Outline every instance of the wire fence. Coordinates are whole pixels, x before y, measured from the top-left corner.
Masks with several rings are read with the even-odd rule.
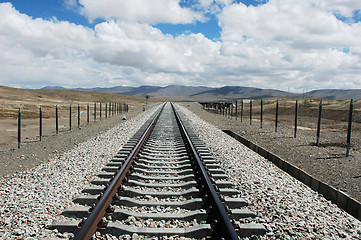
[[[314,131],[316,137],[315,146],[321,146],[322,131],[327,131],[338,132],[341,134],[347,133],[347,137],[345,138],[346,156],[349,157],[351,146],[351,140],[352,130],[361,132],[361,100],[326,100],[304,99],[261,99],[257,100],[247,99],[238,100],[221,102],[200,102],[203,108],[209,111],[223,116],[232,119],[243,122],[249,121],[249,126],[263,128],[265,122],[269,123],[273,123],[275,134],[280,127],[292,129],[292,136],[296,138],[300,129],[305,130]],[[353,123],[357,123],[357,126],[353,126]]]
[[[127,103],[113,102],[100,103],[94,102],[96,103],[90,103],[66,104],[39,106],[38,114],[34,111],[34,107],[25,105],[18,109],[17,118],[17,144],[20,149],[22,141],[42,141],[45,135],[55,135],[61,132],[70,131],[77,128],[79,129],[83,126],[113,117],[129,111],[129,107]],[[36,129],[38,130],[36,135]]]

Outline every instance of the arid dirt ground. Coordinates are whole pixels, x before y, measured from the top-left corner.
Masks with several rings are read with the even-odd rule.
[[[349,157],[345,157],[346,149],[347,127],[348,109],[349,101],[330,101],[324,105],[323,116],[321,127],[320,146],[315,146],[318,115],[318,100],[306,100],[313,107],[302,108],[303,102],[300,102],[300,109],[298,121],[299,125],[296,138],[294,138],[294,101],[287,100],[288,104],[280,103],[280,113],[277,132],[275,132],[275,107],[273,100],[269,100],[272,104],[268,106],[264,109],[264,113],[263,128],[260,128],[260,118],[259,107],[257,103],[253,103],[253,107],[252,126],[250,123],[248,105],[244,105],[244,113],[242,123],[240,116],[240,109],[236,120],[235,116],[231,117],[224,116],[217,114],[215,110],[206,111],[202,109],[201,105],[197,103],[183,103],[184,106],[198,115],[204,120],[216,126],[221,129],[227,129],[233,131],[254,143],[268,150],[296,166],[304,170],[314,177],[344,192],[359,201],[361,201],[361,114],[360,100],[355,102],[351,152]],[[286,105],[292,106],[287,109]]]
[[[0,130],[1,134],[0,143],[0,176],[9,175],[34,167],[51,159],[51,157],[66,151],[72,148],[76,145],[105,131],[122,121],[124,114],[128,120],[142,112],[146,102],[145,98],[127,96],[115,94],[98,93],[64,90],[26,90],[3,87],[0,86]],[[129,112],[105,118],[105,103],[116,102],[127,103],[129,106]],[[18,149],[17,138],[17,114],[20,107],[22,111],[21,149]],[[39,108],[41,105],[43,109],[43,138],[41,142],[39,139]],[[55,105],[59,106],[59,133],[56,135],[55,126]],[[77,105],[80,104],[81,109],[80,128],[78,128],[77,119]],[[69,105],[72,104],[72,129],[69,131]],[[97,102],[97,117],[95,123],[93,112],[94,102]],[[87,124],[86,110],[88,103],[90,106],[90,111],[89,124]],[[103,102],[102,109],[102,121],[100,121],[99,110],[99,101]],[[150,99],[147,107],[149,107],[159,101],[155,99]]]
[[[52,136],[56,134],[55,113],[55,106],[58,105],[59,125],[59,132],[67,132],[70,128],[69,120],[70,110],[70,103],[72,106],[71,128],[74,129],[78,128],[78,103],[80,107],[80,127],[87,126],[87,105],[89,105],[89,124],[94,123],[94,104],[96,101],[96,122],[100,122],[100,101],[102,104],[102,121],[106,118],[105,110],[106,104],[109,111],[109,103],[125,103],[129,105],[129,110],[141,109],[146,102],[145,98],[114,94],[100,93],[80,91],[64,90],[27,90],[4,87],[0,86],[0,132],[2,137],[0,139],[0,151],[17,148],[18,114],[19,107],[22,112],[22,120],[21,141],[24,143],[39,141],[39,115],[40,105],[42,108],[43,137]],[[158,100],[150,98],[149,103],[157,102]]]
[[[200,104],[192,102],[183,104],[203,119],[221,129],[228,129],[263,147],[304,170],[314,177],[343,191],[361,202],[361,100],[355,101],[351,152],[349,157],[345,158],[349,101],[323,100],[323,106],[320,145],[316,146],[316,132],[319,100],[305,99],[299,99],[299,110],[297,138],[294,138],[294,121],[295,99],[280,99],[279,106],[279,114],[278,131],[275,133],[275,99],[266,99],[264,105],[263,128],[260,128],[260,100],[254,101],[252,107],[252,125],[250,125],[249,112],[249,103],[244,103],[243,119],[241,123],[241,106],[238,104],[238,116],[228,117],[217,114],[216,110],[204,111]],[[128,104],[130,111],[126,115],[128,119],[140,113],[145,103],[145,99],[120,95],[74,91],[44,90],[28,90],[0,87],[0,176],[11,174],[33,167],[45,161],[54,155],[66,151],[75,145],[108,129],[121,121],[123,114],[111,118],[105,119],[104,111],[100,122],[99,113],[94,124],[93,110],[94,102],[103,102],[124,102]],[[22,144],[21,149],[17,149],[17,112],[21,106],[23,114],[22,127]],[[40,105],[43,109],[43,141],[39,142],[39,122],[38,117]],[[59,134],[55,134],[55,105],[59,106]],[[81,126],[78,130],[77,121],[77,107],[79,103],[81,108]],[[69,132],[69,104],[73,105],[72,118],[72,130]],[[86,123],[86,105],[90,104],[90,124]],[[154,104],[160,100],[150,99],[149,105]]]

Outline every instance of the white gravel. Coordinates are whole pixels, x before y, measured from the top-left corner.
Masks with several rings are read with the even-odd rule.
[[[179,106],[179,108],[187,117],[192,128],[218,161],[229,176],[231,181],[240,189],[244,197],[250,204],[249,209],[257,212],[259,216],[256,221],[264,224],[268,230],[267,235],[258,238],[266,239],[361,239],[361,222],[339,208],[305,185],[281,170],[264,158],[260,156],[217,128],[205,122],[184,107]]]
[[[88,185],[90,181],[112,157],[143,124],[156,111],[156,107],[152,109],[124,122],[102,134],[78,145],[66,153],[59,155],[52,159],[47,164],[42,164],[37,167],[24,172],[18,173],[12,176],[7,176],[0,179],[0,239],[39,239],[53,237],[66,237],[56,231],[47,230],[46,226],[50,225],[65,208],[72,204],[72,199],[77,195]]]

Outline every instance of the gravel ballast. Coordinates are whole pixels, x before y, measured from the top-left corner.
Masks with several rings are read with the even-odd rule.
[[[0,179],[0,239],[39,239],[53,237],[68,237],[66,235],[45,229],[66,207],[72,204],[72,199],[82,191],[101,169],[105,163],[109,162],[114,154],[124,145],[156,110],[154,107],[153,109],[143,113],[129,120],[125,121],[105,132],[82,143],[77,144],[74,148],[61,154],[56,155],[48,162],[26,171],[19,172],[13,175],[5,176]]]
[[[243,197],[250,203],[249,209],[257,212],[259,216],[256,221],[265,225],[268,230],[268,234],[257,238],[262,239],[360,239],[361,233],[361,222],[357,220],[306,186],[282,171],[265,159],[247,148],[214,126],[205,122],[185,108],[179,107],[187,116],[192,127],[197,134],[227,173],[230,179],[242,193]],[[0,179],[0,239],[39,239],[57,237],[67,238],[68,235],[45,229],[54,219],[59,219],[59,215],[67,206],[72,205],[72,199],[84,189],[100,170],[150,116],[156,110],[153,109],[124,122],[113,128],[76,146],[68,151],[58,154],[47,163],[43,163],[37,167],[9,176],[5,176]],[[129,236],[129,239],[140,239],[139,235]]]
[[[353,239],[360,239],[361,233],[361,222],[339,208],[305,185],[281,170],[264,158],[260,156],[243,145],[214,126],[204,121],[184,107],[179,107],[187,117],[190,124],[195,132],[218,161],[228,175],[230,179],[238,188],[243,193],[243,197],[250,203],[249,209],[253,210],[259,214],[257,221],[264,224],[268,230],[267,235],[259,238],[264,239],[338,239],[342,238]]]

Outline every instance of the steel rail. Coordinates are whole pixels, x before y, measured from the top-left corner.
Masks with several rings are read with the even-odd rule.
[[[212,209],[215,213],[217,221],[217,227],[221,228],[224,235],[222,238],[227,239],[238,240],[239,238],[224,208],[210,179],[204,166],[203,165],[201,160],[195,148],[183,123],[175,109],[174,105],[172,103],[172,107],[176,117],[177,122],[179,126],[181,133],[185,138],[186,144],[190,147],[191,153],[194,157],[197,168],[199,169],[204,186],[204,191],[207,191],[208,198],[206,199],[212,207]]]
[[[164,103],[156,116],[149,125],[143,134],[139,141],[115,176],[109,185],[89,216],[84,223],[79,231],[76,235],[74,239],[77,240],[87,240],[91,238],[98,228],[98,224],[104,216],[108,207],[111,203],[121,184],[134,160],[135,157],[138,153],[146,140],[152,131],[165,105]]]

